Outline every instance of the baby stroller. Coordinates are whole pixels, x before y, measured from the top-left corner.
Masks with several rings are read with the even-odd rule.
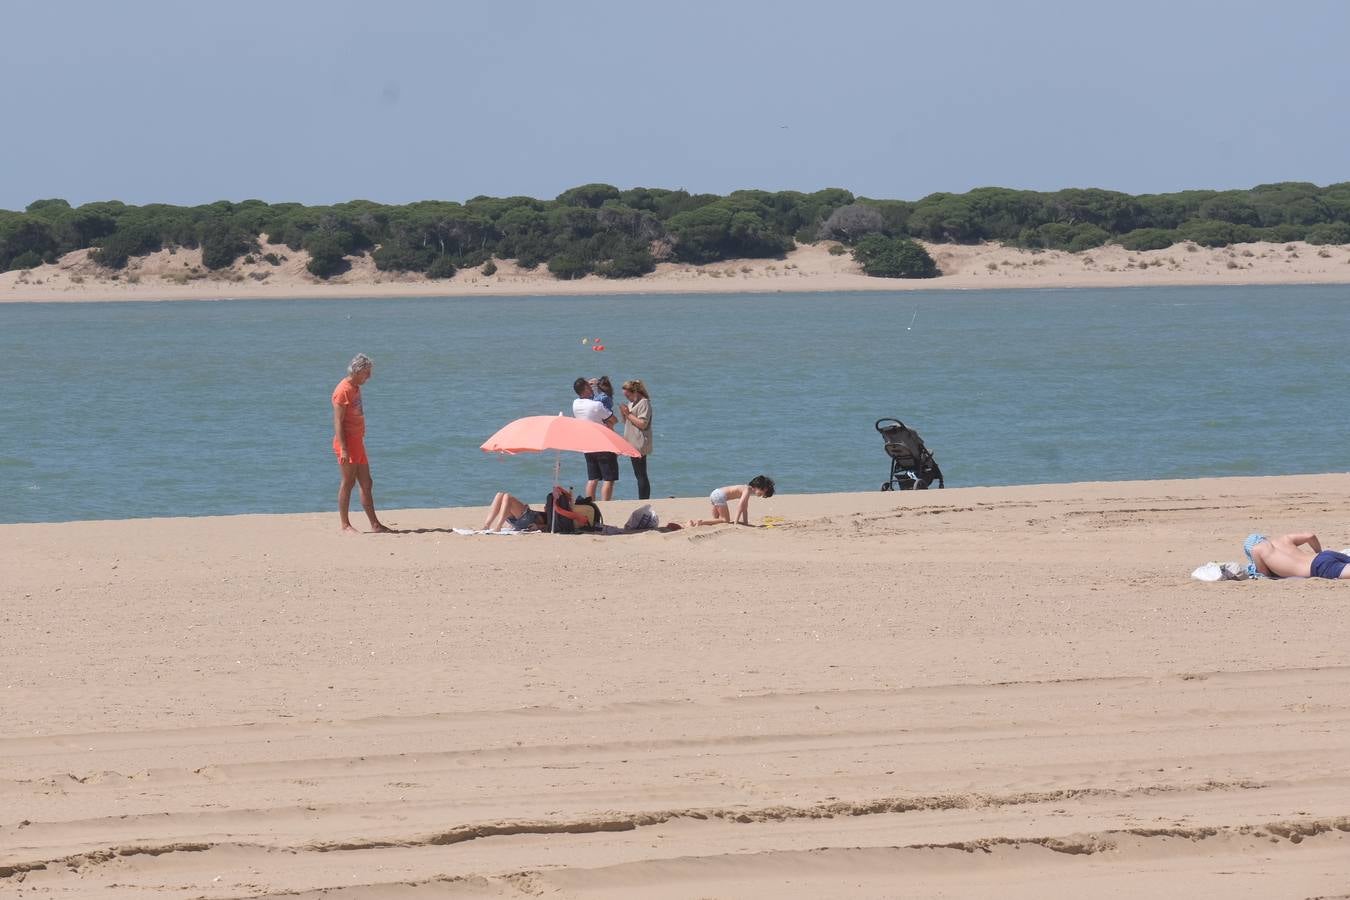
[[[874,424],[885,443],[885,449],[891,460],[890,479],[881,486],[882,491],[898,490],[927,489],[935,480],[940,488],[945,486],[942,473],[932,453],[928,450],[919,434],[899,420],[892,418],[881,418]]]

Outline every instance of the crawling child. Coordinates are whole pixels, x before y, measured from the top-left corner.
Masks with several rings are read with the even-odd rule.
[[[774,495],[775,485],[773,480],[763,475],[757,475],[745,484],[723,486],[711,492],[709,499],[712,507],[712,520],[693,520],[688,523],[689,527],[732,523],[730,504],[733,500],[737,502],[736,524],[748,525],[748,514],[749,500],[751,496],[768,498]]]

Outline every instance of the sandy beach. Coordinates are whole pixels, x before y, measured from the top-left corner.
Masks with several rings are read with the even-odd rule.
[[[1239,558],[1246,532],[1313,528],[1334,548],[1350,544],[1349,474],[774,497],[752,505],[752,520],[773,525],[623,536],[460,536],[449,529],[478,525],[482,509],[389,511],[384,519],[405,535],[340,537],[333,514],[0,525],[0,690],[0,894],[102,898],[693,897],[1014,897],[1072,896],[1305,897],[1345,894],[1350,871],[1350,584],[1305,580],[1199,583],[1188,575],[1201,562]],[[702,513],[704,500],[657,500],[666,521]],[[605,516],[619,522],[636,503],[613,502]]]
[[[420,275],[379,272],[369,256],[349,257],[351,269],[325,282],[306,272],[307,253],[264,242],[254,262],[212,272],[202,267],[200,250],[164,250],[133,260],[118,274],[89,262],[87,250],[74,251],[55,263],[28,270],[0,273],[0,302],[211,299],[252,298],[256,299],[491,295],[560,295],[630,293],[797,292],[1265,284],[1350,284],[1350,247],[1264,242],[1211,249],[1183,243],[1164,250],[1133,252],[1114,244],[1076,255],[1061,251],[1028,251],[992,243],[976,245],[925,244],[943,274],[935,279],[884,279],[865,276],[849,254],[831,254],[832,241],[800,246],[781,260],[733,260],[702,266],[662,262],[651,275],[633,279],[606,279],[594,275],[570,281],[556,280],[543,265],[527,272],[508,261],[499,262],[497,274],[485,277],[479,269],[463,270],[450,279],[433,280]],[[261,260],[269,251],[285,259],[275,266]]]

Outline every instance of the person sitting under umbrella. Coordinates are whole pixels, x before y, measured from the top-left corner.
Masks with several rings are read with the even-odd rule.
[[[558,482],[560,469],[560,451],[573,451],[587,454],[606,453],[611,456],[623,455],[635,457],[641,454],[632,444],[602,424],[584,419],[567,417],[560,413],[556,416],[531,416],[515,420],[500,429],[481,445],[483,451],[510,454],[551,450],[559,453],[555,458],[554,481]],[[583,378],[578,383],[586,384]]]
[[[532,510],[530,506],[507,492],[497,492],[489,508],[488,516],[481,530],[488,531],[499,531],[507,524],[515,531],[537,530],[546,526],[545,512]],[[553,489],[554,502],[553,507],[556,513],[575,522],[579,527],[587,526],[591,520],[583,513],[572,510],[572,492],[556,484]]]

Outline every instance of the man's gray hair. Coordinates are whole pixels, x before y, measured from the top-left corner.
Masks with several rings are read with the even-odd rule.
[[[349,375],[353,375],[358,372],[368,370],[373,367],[373,360],[364,353],[358,353],[350,362],[347,369]]]

